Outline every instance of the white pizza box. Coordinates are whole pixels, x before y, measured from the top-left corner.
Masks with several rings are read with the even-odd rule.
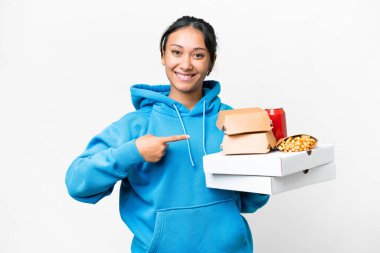
[[[271,176],[284,176],[332,162],[334,161],[334,146],[331,144],[317,144],[319,145],[310,151],[294,152],[288,152],[274,151],[264,154],[227,155],[225,155],[221,152],[203,156],[203,165],[205,173],[218,174],[250,175]]]
[[[214,174],[206,173],[206,183],[207,187],[212,188],[257,193],[272,195],[315,184],[330,180],[335,179],[336,175],[336,167],[334,162],[319,166],[318,166],[308,170],[302,171],[281,177],[256,176],[248,175],[238,175]]]

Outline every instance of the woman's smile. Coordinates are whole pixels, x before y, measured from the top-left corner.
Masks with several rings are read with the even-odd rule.
[[[179,80],[184,81],[189,81],[193,79],[193,77],[197,74],[188,74],[182,73],[175,71],[174,72],[179,79]]]

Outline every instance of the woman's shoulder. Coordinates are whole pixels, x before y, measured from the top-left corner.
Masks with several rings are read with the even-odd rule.
[[[150,113],[151,115],[151,110],[147,108],[143,108],[138,110],[130,112],[127,113],[117,120],[112,123],[114,125],[119,129],[122,131],[125,131],[125,129],[131,130],[132,129],[143,129],[147,127],[149,123]]]
[[[120,120],[133,118],[136,117],[143,117],[149,115],[152,111],[152,107],[145,107],[132,111],[128,112],[121,117]]]

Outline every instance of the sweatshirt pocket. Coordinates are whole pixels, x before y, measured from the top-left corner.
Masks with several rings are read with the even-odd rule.
[[[167,253],[180,252],[184,253],[191,252],[199,252],[212,253],[223,252],[227,253],[232,252],[234,253],[245,252],[247,244],[247,229],[242,217],[234,201],[232,200],[225,200],[204,205],[191,207],[159,210],[156,215],[155,227],[151,244],[147,252],[150,253]]]

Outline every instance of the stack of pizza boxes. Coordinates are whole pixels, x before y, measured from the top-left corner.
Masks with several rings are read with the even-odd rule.
[[[243,108],[245,109],[226,110],[220,112],[216,123],[218,128],[224,132],[223,142],[221,145],[222,152],[226,155],[235,154],[244,154],[267,153],[276,146],[276,140],[272,131],[271,121],[266,111],[260,108]]]
[[[334,179],[336,171],[334,160],[334,146],[331,144],[319,144],[314,148],[308,151],[294,152],[282,152],[276,149],[276,140],[271,130],[271,121],[266,111],[260,108],[247,108],[225,111],[221,111],[217,120],[217,127],[225,133],[221,147],[221,152],[203,156],[203,164],[206,180],[207,187],[220,189],[267,194],[275,194]]]

